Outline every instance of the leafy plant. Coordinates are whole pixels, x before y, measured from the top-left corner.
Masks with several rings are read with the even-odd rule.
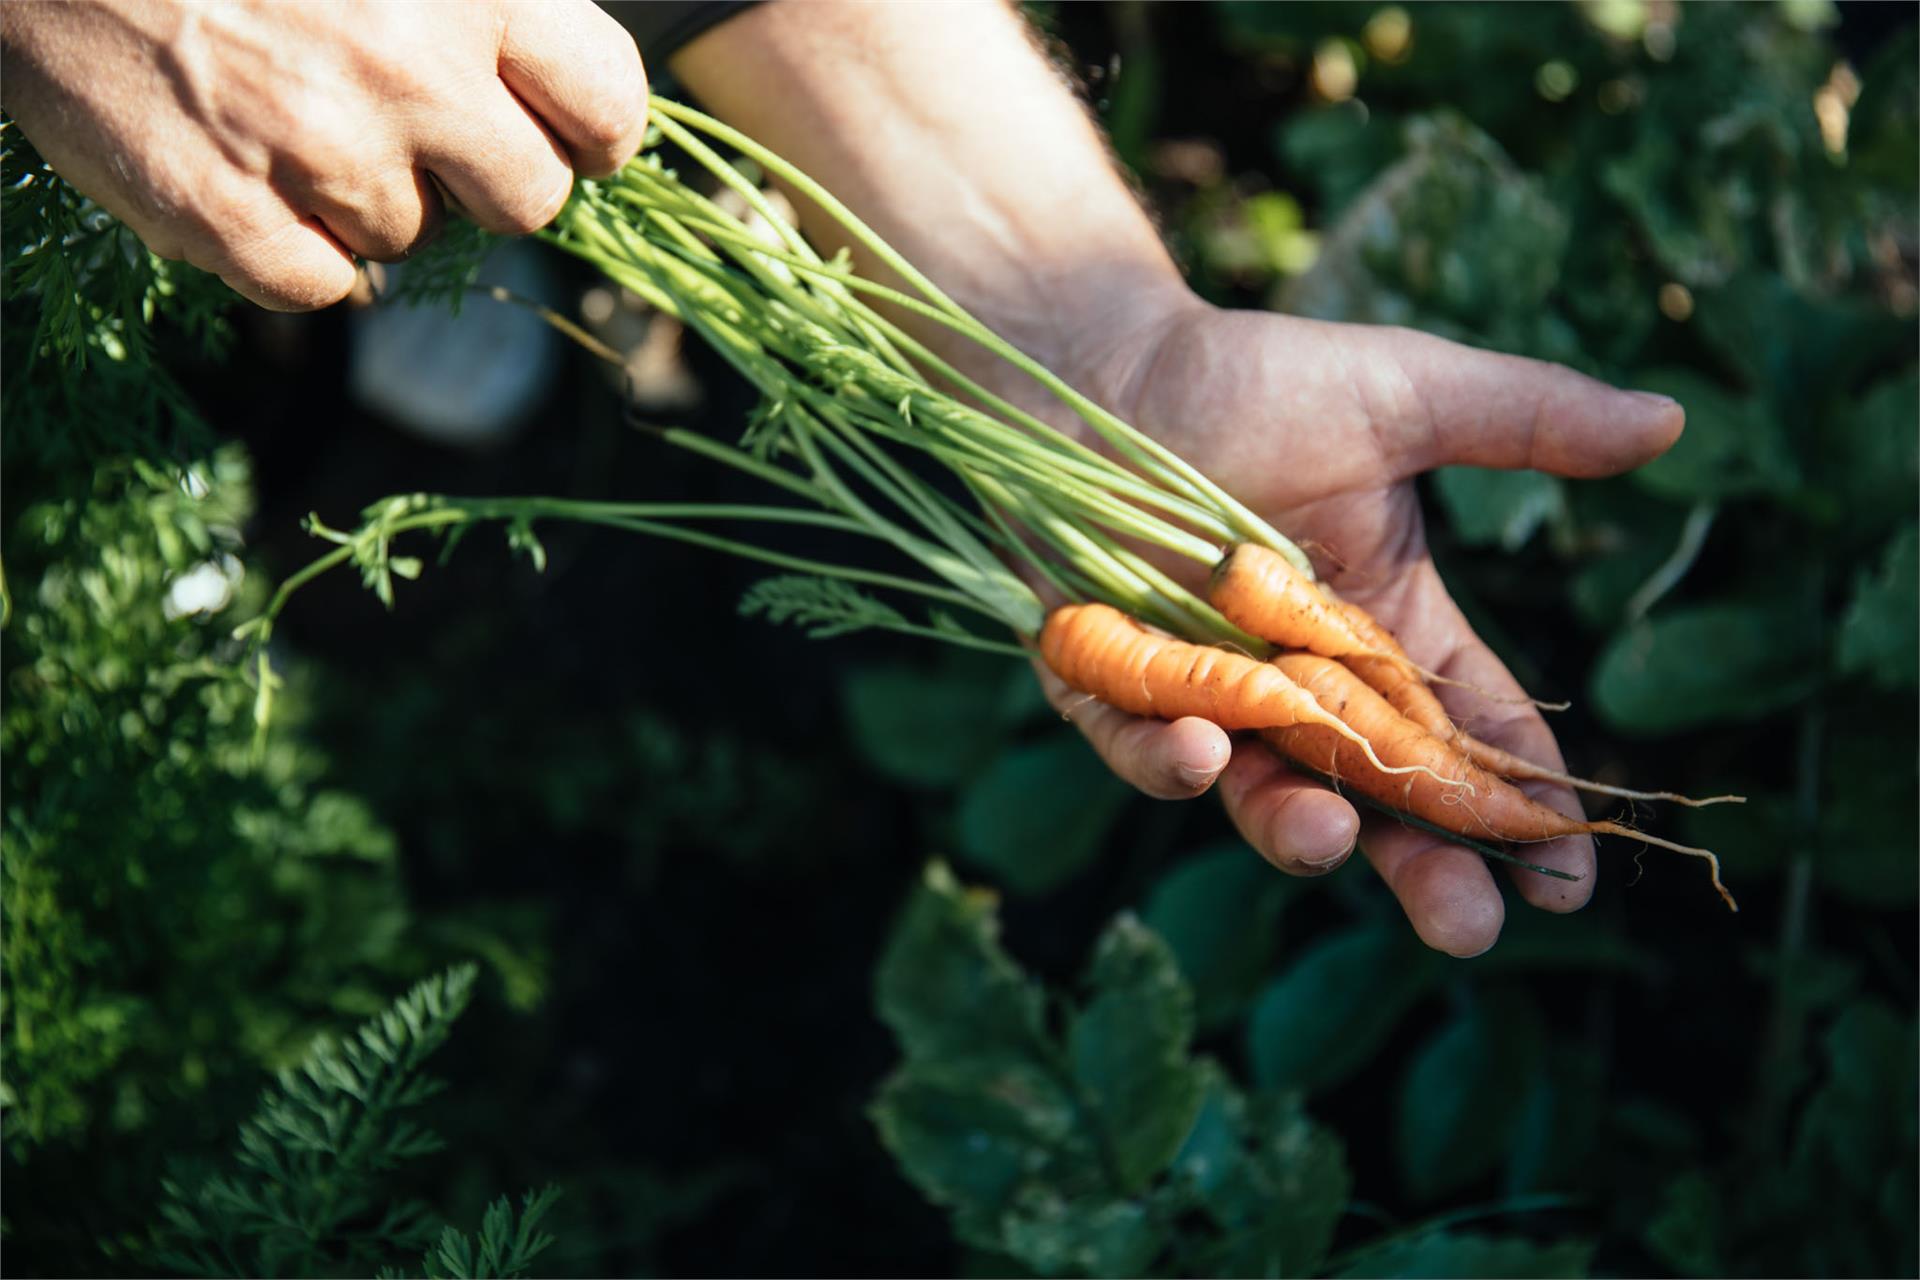
[[[470,1000],[478,969],[466,964],[424,981],[349,1038],[321,1040],[263,1096],[256,1114],[242,1126],[229,1170],[167,1180],[153,1258],[174,1272],[196,1276],[399,1275],[390,1260],[425,1249],[420,1270],[433,1279],[522,1276],[554,1239],[538,1228],[558,1192],[527,1193],[518,1216],[504,1197],[488,1208],[476,1238],[446,1225],[435,1238],[426,1205],[392,1195],[392,1174],[403,1165],[440,1149],[440,1141],[408,1115],[441,1087],[421,1072],[426,1059],[443,1044]]]
[[[941,864],[932,864],[896,926],[876,978],[878,1010],[898,1040],[904,1060],[875,1097],[871,1117],[908,1178],[949,1211],[962,1241],[1040,1274],[1438,1274],[1420,1268],[1482,1258],[1488,1275],[1584,1274],[1585,1249],[1451,1234],[1435,1223],[1415,1227],[1398,1238],[1329,1257],[1351,1184],[1339,1139],[1304,1116],[1296,1093],[1244,1094],[1216,1061],[1192,1054],[1193,997],[1164,942],[1130,915],[1112,921],[1096,944],[1078,1001],[1059,998],[1033,982],[1000,947],[993,896],[962,887]]]

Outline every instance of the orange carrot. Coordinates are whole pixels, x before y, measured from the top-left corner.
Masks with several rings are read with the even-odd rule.
[[[1051,670],[1073,688],[1133,714],[1172,719],[1196,715],[1230,730],[1255,730],[1315,723],[1341,740],[1373,769],[1385,774],[1422,772],[1426,765],[1388,766],[1363,736],[1327,710],[1276,667],[1238,653],[1176,639],[1148,630],[1109,605],[1095,603],[1063,606],[1050,613],[1038,639],[1041,655]]]
[[[1332,607],[1344,617],[1356,636],[1373,652],[1402,660],[1398,663],[1371,656],[1346,658],[1346,665],[1398,711],[1444,743],[1450,743],[1481,767],[1506,778],[1555,782],[1575,788],[1631,800],[1670,801],[1691,807],[1731,802],[1744,803],[1744,797],[1731,795],[1696,799],[1665,791],[1640,791],[1597,782],[1531,762],[1459,730],[1431,689],[1415,673],[1397,639],[1364,609],[1348,601],[1333,600]]]
[[[1244,543],[1230,547],[1212,571],[1208,592],[1209,603],[1242,630],[1286,648],[1304,650],[1327,658],[1371,657],[1386,665],[1404,665],[1417,680],[1419,669],[1402,652],[1381,650],[1356,630],[1351,619],[1326,592],[1285,557],[1265,547]]]
[[[1578,821],[1534,801],[1515,787],[1479,767],[1462,752],[1403,715],[1354,673],[1339,663],[1315,655],[1293,654],[1276,658],[1273,664],[1371,744],[1375,753],[1426,776],[1384,777],[1373,767],[1368,755],[1355,752],[1346,736],[1330,733],[1316,720],[1265,731],[1264,738],[1290,758],[1376,800],[1460,835],[1524,843],[1578,834],[1615,834],[1702,858],[1709,863],[1713,884],[1732,910],[1738,907],[1721,882],[1718,860],[1710,851],[1672,843],[1611,821]]]
[[[1372,673],[1363,678],[1393,700],[1399,693],[1411,699],[1426,695],[1417,711],[1402,706],[1403,713],[1424,724],[1429,713],[1440,724],[1446,715],[1427,687],[1427,682],[1459,684],[1420,667],[1366,611],[1332,595],[1300,571],[1292,562],[1267,547],[1244,543],[1230,547],[1212,571],[1208,601],[1237,627],[1284,648],[1299,649],[1354,664],[1364,662]],[[1495,701],[1533,702],[1530,698],[1509,699],[1488,694]]]

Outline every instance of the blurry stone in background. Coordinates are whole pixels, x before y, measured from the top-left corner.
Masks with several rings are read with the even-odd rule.
[[[562,364],[561,337],[529,308],[474,291],[456,313],[445,307],[388,302],[354,311],[349,320],[349,382],[353,399],[406,432],[457,448],[483,448],[510,440],[545,396]],[[513,241],[496,248],[479,275],[478,285],[501,287],[520,298],[550,307],[557,306],[560,289],[548,250],[532,241]],[[385,268],[387,295],[404,275],[405,264]]]

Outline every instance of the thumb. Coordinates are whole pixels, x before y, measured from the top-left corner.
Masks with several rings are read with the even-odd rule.
[[[1686,414],[1676,400],[1654,393],[1620,390],[1558,364],[1478,350],[1428,335],[1401,330],[1392,332],[1395,362],[1404,373],[1415,401],[1425,408],[1430,431],[1393,461],[1401,477],[1444,465],[1469,465],[1505,469],[1534,469],[1568,477],[1589,478],[1616,474],[1650,461],[1671,447],[1683,429]]]

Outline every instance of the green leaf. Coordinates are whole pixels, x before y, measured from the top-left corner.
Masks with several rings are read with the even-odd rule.
[[[1780,423],[1758,397],[1735,395],[1691,369],[1658,369],[1637,375],[1632,382],[1638,388],[1672,396],[1686,411],[1686,429],[1671,450],[1631,473],[1634,482],[1647,491],[1678,502],[1715,501],[1755,494],[1785,494],[1793,492],[1801,481]]]
[[[1022,1186],[1061,1167],[1060,1147],[1071,1137],[1074,1116],[1066,1098],[1002,1097],[973,1081],[951,1083],[903,1072],[883,1084],[870,1112],[882,1142],[910,1181],[933,1202],[956,1211],[955,1224],[963,1239],[984,1248],[1007,1249],[1000,1235],[1000,1217]]]
[[[1857,399],[1822,416],[1817,458],[1823,486],[1836,494],[1849,520],[1867,527],[1882,528],[1914,515],[1916,485],[1920,485],[1920,373],[1911,368],[1875,383]]]
[[[1533,1004],[1516,993],[1484,997],[1443,1027],[1417,1051],[1402,1081],[1397,1120],[1398,1151],[1403,1177],[1415,1200],[1427,1201],[1461,1189],[1491,1172],[1501,1161],[1524,1104],[1526,1091],[1542,1058],[1543,1030]]]
[[[1599,713],[1618,730],[1653,735],[1676,732],[1718,722],[1755,720],[1787,707],[1810,694],[1820,684],[1818,619],[1807,610],[1774,603],[1731,602],[1671,610],[1619,633],[1603,652],[1592,679],[1592,694]]]
[[[1480,1280],[1549,1280],[1587,1276],[1593,1250],[1590,1244],[1574,1241],[1545,1245],[1523,1239],[1462,1232],[1434,1232],[1370,1251],[1335,1275],[1341,1280],[1423,1280],[1427,1278],[1474,1277]]]
[[[1775,413],[1789,421],[1814,411],[1829,397],[1849,388],[1857,374],[1891,351],[1912,347],[1912,326],[1860,302],[1810,298],[1781,275],[1752,269],[1731,279],[1723,287],[1697,291],[1693,324],[1700,334],[1743,377],[1751,389],[1767,399]]]
[[[1166,1226],[1147,1206],[1131,1200],[1075,1199],[1036,1190],[1023,1195],[1001,1224],[1008,1252],[1042,1275],[1134,1276],[1143,1274],[1166,1242]]]
[[[1223,1238],[1182,1261],[1181,1274],[1301,1276],[1315,1274],[1324,1259],[1345,1206],[1351,1183],[1339,1138],[1307,1118],[1296,1097],[1287,1094],[1251,1107],[1214,1063],[1202,1063],[1207,1088],[1201,1111],[1174,1164],[1178,1185],[1189,1189]]]
[[[1253,1079],[1262,1088],[1291,1088],[1311,1093],[1333,1086],[1369,1059],[1417,1000],[1434,986],[1443,971],[1441,962],[1398,919],[1378,921],[1347,930],[1316,944],[1264,990],[1250,1016],[1248,1032]]]
[[[864,665],[849,674],[841,685],[841,702],[855,745],[868,765],[888,779],[912,786],[934,788],[954,786],[982,765],[1037,703],[1030,675],[999,660],[954,652],[941,666],[898,663]]]
[[[1609,1062],[1601,1054],[1576,1045],[1553,1044],[1544,1063],[1527,1084],[1508,1146],[1504,1190],[1511,1197],[1541,1191],[1561,1191],[1594,1183],[1592,1160],[1599,1145],[1603,1112],[1595,1100],[1604,1096]]]
[[[1508,553],[1522,548],[1542,525],[1561,516],[1566,508],[1562,483],[1556,478],[1537,471],[1500,471],[1471,467],[1440,468],[1433,475],[1434,488],[1456,534],[1469,546],[1497,545]]]
[[[1659,958],[1621,932],[1613,923],[1597,913],[1585,912],[1569,916],[1529,910],[1508,915],[1497,947],[1473,963],[1476,978],[1494,974],[1557,971],[1617,973],[1650,978],[1659,971]],[[1740,806],[1720,806],[1696,812],[1707,813]]]
[[[1914,749],[1911,735],[1897,730],[1870,732],[1863,728],[1836,734],[1827,750],[1820,797],[1815,875],[1825,891],[1849,903],[1870,909],[1910,908],[1920,890],[1920,863],[1914,852],[1920,845],[1920,818],[1914,808]]]
[[[1827,1032],[1822,1043],[1828,1075],[1801,1115],[1793,1158],[1815,1178],[1836,1177],[1850,1197],[1868,1202],[1880,1198],[1892,1183],[1912,1183],[1915,1142],[1920,1135],[1920,1112],[1916,1108],[1916,1028],[1912,1018],[1899,1016],[1879,1001],[1861,999],[1844,1010]],[[1906,1202],[1906,1221],[1911,1222],[1911,1199]]]
[[[1074,1020],[1068,1035],[1068,1055],[1086,1105],[1102,1131],[1120,1193],[1132,1194],[1165,1169],[1191,1130],[1202,1099],[1204,1079],[1187,1054],[1194,1027],[1192,993],[1183,982],[1166,944],[1130,916],[1121,916],[1108,929],[1097,946],[1090,977],[1093,997]]]
[[[908,904],[881,959],[875,980],[878,1014],[893,1031],[909,1061],[952,1065],[1025,1060],[1044,1048],[1043,994],[999,946],[995,896],[989,892],[963,888],[942,863],[928,865],[921,885]]]
[[[1920,666],[1920,526],[1909,524],[1886,545],[1876,570],[1859,572],[1852,600],[1841,622],[1837,648],[1838,665],[1843,672],[1865,676],[1886,689],[1913,689]]]
[[[1510,350],[1547,346],[1557,319],[1547,308],[1568,239],[1567,218],[1532,178],[1518,171],[1496,141],[1456,112],[1441,111],[1409,121],[1404,128],[1406,154],[1377,175],[1342,211],[1312,269],[1290,281],[1280,296],[1280,310],[1321,318],[1363,322],[1408,324]]]
[[[1005,751],[962,791],[956,818],[957,850],[971,863],[992,872],[1014,893],[1041,894],[1062,885],[1087,866],[1099,852],[1108,831],[1130,794],[1076,733],[1060,729],[1033,743],[1020,745]]]
[[[1203,1030],[1215,1028],[1237,1016],[1256,993],[1278,945],[1277,920],[1295,893],[1319,882],[1280,875],[1243,842],[1235,841],[1185,858],[1160,879],[1151,890],[1142,913],[1147,925],[1166,941],[1195,994],[1197,1023]]]
[[[1720,1260],[1720,1202],[1712,1182],[1702,1173],[1692,1171],[1676,1176],[1666,1189],[1661,1210],[1647,1227],[1643,1238],[1650,1251],[1674,1270],[1684,1275],[1710,1276],[1727,1274]]]
[[[1354,101],[1318,109],[1288,112],[1275,131],[1275,149],[1289,167],[1318,189],[1323,218],[1335,218],[1384,169],[1401,155],[1404,146],[1399,123]],[[1229,9],[1258,15],[1270,7],[1265,4],[1235,4],[1235,0],[1228,0]]]

